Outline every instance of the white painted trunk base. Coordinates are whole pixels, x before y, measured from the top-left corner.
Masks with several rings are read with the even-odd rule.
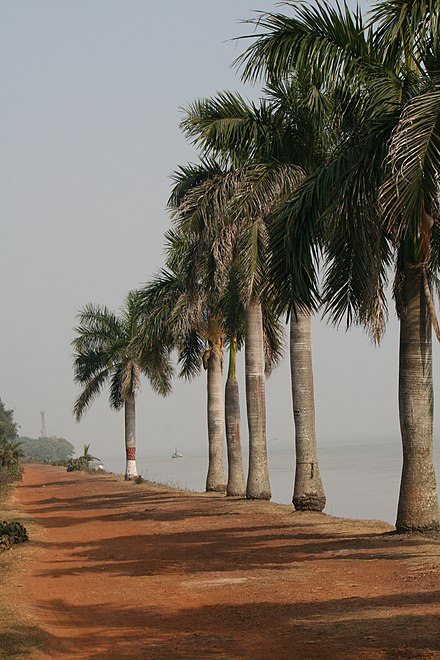
[[[126,463],[126,470],[125,477],[127,480],[132,479],[138,476],[137,471],[136,465],[136,461],[134,460],[127,460]]]

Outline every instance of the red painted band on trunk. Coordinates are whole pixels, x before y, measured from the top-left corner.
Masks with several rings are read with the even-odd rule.
[[[136,448],[134,447],[131,447],[127,448],[127,460],[135,460]]]

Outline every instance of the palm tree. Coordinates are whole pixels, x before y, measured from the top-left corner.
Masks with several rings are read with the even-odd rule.
[[[402,2],[398,14],[396,3],[381,3],[375,8],[379,40],[389,58],[405,62],[416,81],[411,94],[405,99],[389,145],[385,179],[380,192],[380,197],[394,242],[398,247],[395,293],[400,319],[399,382],[399,410],[403,449],[403,464],[396,527],[403,531],[440,529],[440,514],[432,451],[433,421],[432,340],[432,325],[440,341],[440,331],[432,300],[429,279],[437,275],[439,264],[439,217],[440,129],[440,73],[439,30],[438,19],[440,3]]]
[[[245,78],[259,77],[264,71],[271,77],[288,77],[307,63],[337,93],[336,118],[341,130],[338,148],[321,169],[306,179],[279,214],[280,229],[277,241],[288,246],[288,267],[296,272],[292,257],[299,226],[307,227],[311,238],[320,234],[324,222],[328,239],[325,248],[329,265],[324,293],[328,314],[337,323],[346,313],[348,325],[358,321],[370,327],[378,338],[386,317],[383,289],[392,246],[396,265],[395,294],[400,324],[399,405],[404,459],[396,527],[400,531],[427,531],[440,529],[440,516],[432,453],[432,407],[431,328],[428,313],[432,307],[427,274],[428,262],[432,273],[436,273],[439,264],[438,223],[432,220],[437,210],[439,162],[438,103],[438,3],[407,0],[378,4],[373,12],[369,30],[365,29],[359,10],[353,14],[347,8],[303,5],[290,17],[278,14],[264,14],[257,23],[266,30],[241,57]]]
[[[207,374],[208,471],[206,481],[206,491],[223,492],[227,491],[224,463],[225,431],[225,406],[223,394],[222,371],[225,334],[224,319],[221,307],[223,282],[218,273],[218,260],[213,252],[213,247],[200,227],[193,228],[189,231],[184,229],[168,233],[168,263],[178,275],[184,285],[183,298],[178,305],[179,313],[177,327],[178,333],[185,338],[191,338],[189,353],[187,340],[181,343],[182,376],[193,375],[195,367],[203,366]],[[213,181],[223,177],[224,171],[220,164],[213,160],[205,159],[197,165],[188,165],[179,168],[174,175],[174,186],[168,202],[168,207],[176,225],[186,216],[186,201],[188,196],[203,186],[211,186]],[[203,349],[202,354],[193,353],[194,339],[198,348]]]
[[[101,392],[106,382],[110,383],[110,406],[117,411],[124,407],[125,414],[126,480],[137,477],[136,458],[135,402],[140,386],[141,374],[145,374],[154,390],[165,396],[170,390],[171,368],[169,364],[167,347],[163,345],[141,345],[136,341],[139,331],[139,316],[137,311],[136,296],[135,292],[130,292],[127,297],[121,315],[117,316],[105,306],[90,304],[81,309],[78,318],[79,323],[75,330],[77,335],[72,342],[74,350],[74,380],[83,388],[74,405],[74,413],[78,422],[91,403]]]
[[[201,241],[192,241],[173,232],[167,232],[167,248],[168,252],[167,267],[150,282],[140,289],[137,294],[138,313],[145,322],[141,323],[140,338],[151,342],[154,337],[158,337],[159,341],[178,350],[181,377],[192,379],[204,368],[207,372],[208,468],[206,483],[206,492],[226,492],[226,480],[224,466],[224,409],[222,375],[224,332],[221,316],[217,305],[211,302],[209,289],[203,284],[201,263],[206,252]]]
[[[252,161],[261,164],[284,164],[288,167],[294,165],[304,173],[313,169],[320,160],[325,149],[322,137],[331,131],[323,131],[324,99],[318,88],[314,87],[314,103],[312,108],[309,99],[312,87],[305,76],[296,78],[287,85],[273,82],[266,90],[267,99],[263,100],[257,108],[254,104],[248,104],[238,95],[224,93],[215,98],[197,102],[192,105],[184,122],[184,128],[204,149],[227,155],[238,162]],[[326,502],[318,465],[316,442],[311,342],[311,309],[313,305],[309,289],[305,298],[309,304],[304,306],[304,298],[292,287],[280,306],[280,310],[290,312],[290,345],[292,398],[295,427],[296,465],[293,500],[296,510],[322,511]],[[266,288],[264,298],[274,293],[274,289]],[[280,167],[279,174],[284,177],[284,172]]]

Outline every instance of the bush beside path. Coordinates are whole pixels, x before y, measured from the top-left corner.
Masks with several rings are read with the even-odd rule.
[[[385,522],[344,520],[320,514],[293,513],[291,507],[264,502],[249,502],[217,495],[185,492],[154,485],[126,482],[117,476],[70,473],[59,467],[28,465],[14,496],[25,520],[35,519],[35,533],[23,551],[19,578],[14,581],[13,603],[27,623],[22,627],[37,631],[37,638],[15,645],[28,658],[106,658],[155,660],[202,659],[440,658],[440,542],[434,539],[396,535]]]

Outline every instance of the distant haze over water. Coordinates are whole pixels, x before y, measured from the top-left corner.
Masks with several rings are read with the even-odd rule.
[[[368,439],[364,438],[353,441],[348,440],[323,443],[319,448],[319,464],[327,499],[325,513],[341,517],[382,520],[395,524],[400,480],[402,454],[400,438]],[[195,491],[204,491],[208,457],[188,451],[183,444],[177,448],[183,453],[183,458],[171,459],[174,447],[148,453],[138,450],[138,471],[144,478]],[[272,501],[280,503],[291,503],[294,473],[294,451],[288,443],[274,438],[268,441],[269,461]],[[121,456],[100,456],[107,470],[119,473],[124,473],[125,462],[121,451]],[[435,464],[438,484],[440,479],[440,451],[437,440],[435,444]]]

